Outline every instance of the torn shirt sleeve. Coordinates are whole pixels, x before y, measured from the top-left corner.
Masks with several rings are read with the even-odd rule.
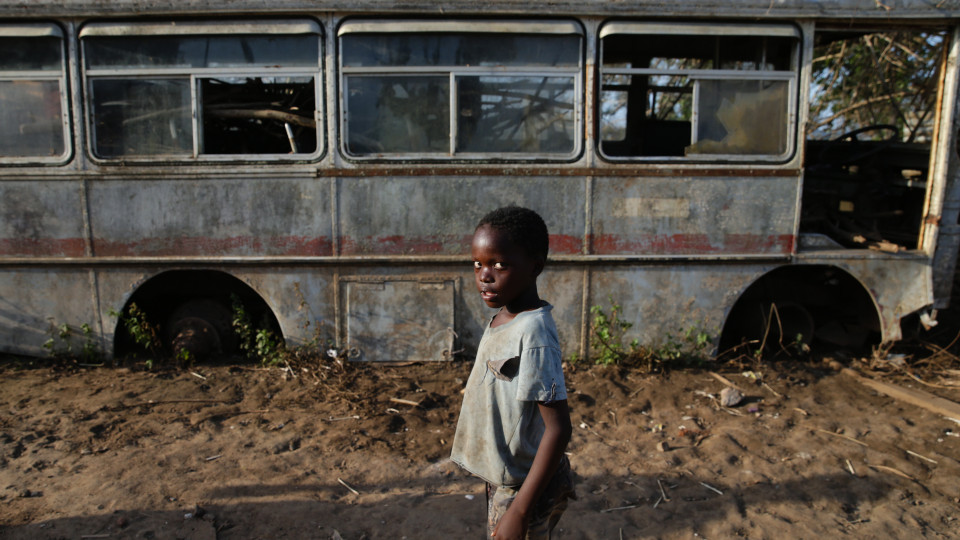
[[[519,367],[516,398],[521,401],[534,401],[548,403],[555,401],[567,399],[567,394],[562,369],[561,354],[559,348],[548,346],[543,346],[524,350],[521,355]]]

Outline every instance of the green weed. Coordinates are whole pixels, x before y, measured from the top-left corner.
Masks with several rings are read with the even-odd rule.
[[[159,330],[157,326],[149,321],[145,313],[135,303],[131,303],[124,315],[112,310],[108,313],[119,320],[135,344],[141,348],[151,356],[145,360],[145,364],[148,369],[152,369],[159,360],[162,346],[159,336]]]
[[[240,350],[250,358],[258,360],[263,366],[273,366],[286,364],[287,352],[273,332],[263,327],[263,325],[258,326],[253,323],[249,313],[237,295],[231,295],[232,307],[232,325],[238,337]]]
[[[88,323],[82,323],[78,329],[66,323],[56,324],[54,318],[49,318],[49,327],[48,331],[49,337],[42,347],[47,350],[50,357],[59,360],[72,360],[85,365],[98,365],[102,362],[103,354],[94,335],[93,329]],[[77,339],[81,340],[78,349],[75,344]]]
[[[629,322],[620,319],[621,307],[609,297],[611,308],[608,315],[600,305],[593,306],[590,311],[593,316],[591,324],[590,345],[595,354],[594,359],[595,364],[608,365],[620,364],[631,354],[635,352],[639,345],[636,339],[632,340],[626,348],[622,342],[625,334],[633,325]]]
[[[593,306],[590,311],[593,316],[590,329],[590,344],[593,363],[600,365],[619,365],[627,367],[636,367],[646,372],[654,372],[683,365],[698,365],[709,358],[713,342],[711,334],[699,325],[692,325],[679,331],[677,335],[668,332],[662,342],[642,345],[636,338],[624,344],[626,333],[634,324],[622,319],[622,307],[611,299],[609,312],[599,305]]]

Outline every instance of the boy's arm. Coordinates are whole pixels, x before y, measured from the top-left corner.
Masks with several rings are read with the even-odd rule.
[[[555,473],[570,439],[572,430],[570,421],[568,405],[566,399],[548,403],[538,403],[539,410],[544,422],[545,430],[530,470],[514,500],[498,523],[493,536],[503,540],[525,537],[528,523],[534,505]]]

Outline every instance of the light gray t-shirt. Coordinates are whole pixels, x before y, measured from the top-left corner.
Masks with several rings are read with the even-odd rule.
[[[520,313],[511,321],[494,329],[488,324],[479,344],[475,364],[468,379],[451,454],[452,460],[468,471],[494,485],[513,487],[520,485],[529,471],[544,432],[544,425],[537,403],[567,399],[561,361],[561,352],[556,328],[551,314],[552,306],[548,304],[538,309]]]

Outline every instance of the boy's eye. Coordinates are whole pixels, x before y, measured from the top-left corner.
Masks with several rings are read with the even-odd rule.
[[[473,265],[475,270],[476,268],[477,270],[481,268],[481,263],[478,261],[474,261]]]
[[[494,263],[493,268],[497,270],[502,270],[506,267],[505,266],[503,263],[497,262],[498,263]]]

